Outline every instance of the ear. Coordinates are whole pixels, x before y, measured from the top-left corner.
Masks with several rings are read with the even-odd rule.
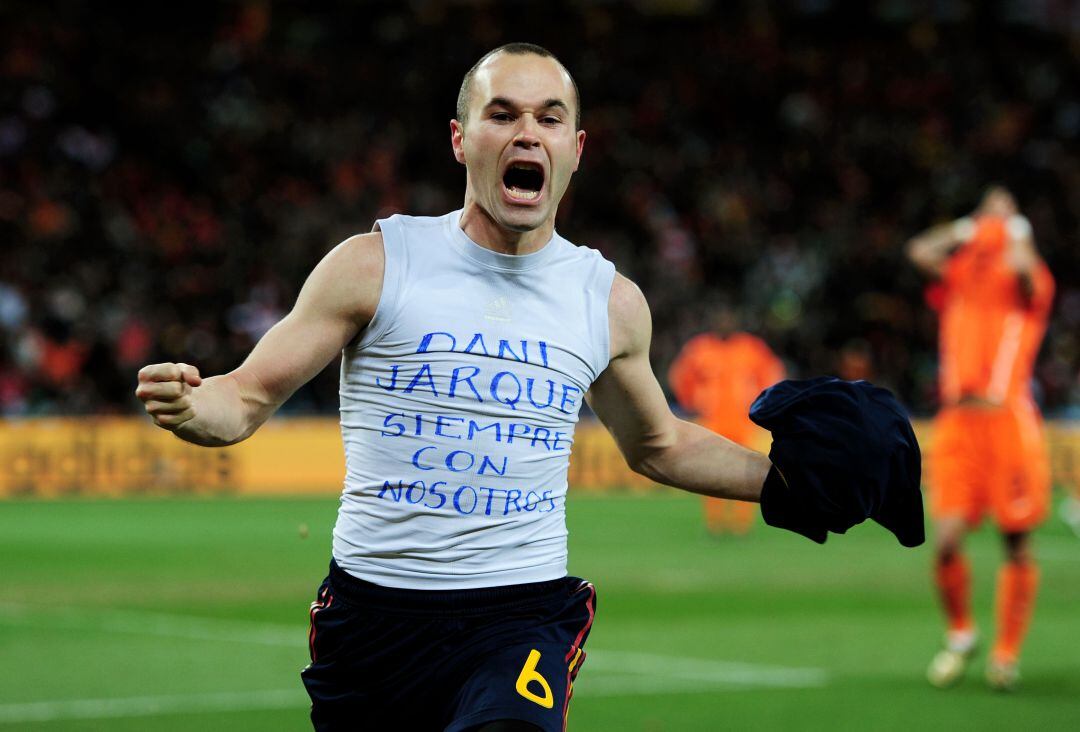
[[[463,145],[464,129],[464,125],[456,119],[450,120],[451,136],[451,143],[454,156],[457,162],[464,165],[466,161]]]
[[[580,162],[586,137],[586,132],[583,130],[578,130],[577,133],[576,158],[573,170],[577,172]]]

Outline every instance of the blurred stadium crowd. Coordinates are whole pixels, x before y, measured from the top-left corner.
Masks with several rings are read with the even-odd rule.
[[[0,20],[0,415],[134,412],[135,370],[162,359],[195,363],[206,375],[230,370],[289,307],[306,273],[330,246],[395,211],[436,215],[460,206],[465,177],[450,155],[448,125],[462,74],[485,50],[510,40],[528,40],[550,47],[575,74],[582,90],[586,147],[583,165],[562,208],[559,230],[578,243],[598,248],[641,285],[654,309],[656,370],[662,374],[682,343],[703,327],[711,302],[738,302],[748,327],[767,339],[795,375],[834,373],[889,385],[919,414],[935,407],[935,294],[901,256],[906,239],[929,224],[968,213],[988,182],[1002,182],[1015,190],[1059,285],[1054,317],[1037,371],[1037,395],[1050,414],[1080,416],[1080,15],[1077,2],[844,2],[820,0],[734,3],[656,0],[620,3],[356,3],[322,10],[257,3],[175,8],[165,24],[159,6],[3,4]],[[333,411],[338,403],[333,366],[293,398],[293,411]]]

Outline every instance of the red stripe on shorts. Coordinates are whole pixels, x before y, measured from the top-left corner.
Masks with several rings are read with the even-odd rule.
[[[591,583],[583,582],[581,586],[576,590],[574,594],[583,591],[588,591],[590,596],[586,603],[588,614],[587,621],[580,631],[565,658],[565,662],[568,663],[574,655],[579,647],[585,635],[587,634],[593,623],[595,612],[595,588]]]
[[[333,596],[328,594],[328,589],[324,589],[319,600],[312,603],[309,613],[310,620],[309,635],[309,652],[312,664],[316,662],[315,640],[316,636],[316,615],[319,611],[330,607],[333,601]]]
[[[589,591],[589,597],[586,603],[588,614],[587,621],[577,635],[564,661],[569,664],[580,649],[583,639],[593,624],[595,613],[595,588],[591,583],[583,582],[581,586],[574,592]],[[573,691],[573,683],[586,657],[583,651],[573,669],[568,668],[567,675],[567,690],[563,713],[563,732],[566,730],[569,704]]]

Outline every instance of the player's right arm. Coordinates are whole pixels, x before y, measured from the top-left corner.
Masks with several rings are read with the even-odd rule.
[[[309,275],[291,312],[264,335],[241,366],[229,373],[202,379],[195,367],[186,364],[168,363],[148,365],[139,371],[136,394],[156,424],[189,442],[206,446],[226,446],[247,438],[277,410],[298,388],[316,375],[371,321],[381,294],[384,260],[381,232],[352,237],[330,251]]]
[[[920,233],[909,241],[906,247],[906,255],[920,270],[934,277],[943,277],[946,262],[955,250],[969,239],[974,231],[974,221],[965,217],[952,222],[938,225]]]
[[[888,392],[861,382],[842,382],[828,379],[789,383],[776,399],[767,399],[764,418],[774,426],[772,454],[780,461],[774,466],[771,458],[735,443],[696,424],[677,418],[671,411],[650,365],[651,316],[643,294],[631,281],[617,274],[609,298],[610,362],[585,395],[589,405],[614,438],[630,468],[654,481],[706,496],[760,502],[766,522],[823,542],[829,530],[841,533],[876,511],[874,518],[894,532],[903,544],[912,546],[922,542],[922,504],[918,484],[918,447],[899,405]]]
[[[769,459],[697,424],[677,418],[671,411],[651,366],[649,358],[652,333],[651,314],[643,294],[633,282],[617,274],[613,283],[609,303],[611,357],[608,366],[592,385],[586,397],[591,408],[612,435],[631,469],[657,482],[712,497],[758,502],[771,464]]]

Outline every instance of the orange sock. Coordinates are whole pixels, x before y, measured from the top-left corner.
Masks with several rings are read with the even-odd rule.
[[[756,507],[753,503],[741,501],[731,501],[729,506],[732,529],[734,533],[741,535],[747,534],[750,530],[756,517]]]
[[[1016,661],[1031,619],[1039,578],[1039,568],[1032,562],[1008,562],[1001,567],[998,574],[996,603],[997,623],[997,635],[993,652],[995,658],[1005,661]]]
[[[966,630],[974,627],[970,612],[970,599],[971,589],[970,570],[966,557],[957,552],[950,559],[937,561],[935,565],[935,580],[944,611],[946,615],[949,630]]]
[[[706,529],[712,533],[723,533],[727,527],[726,514],[726,500],[708,497],[703,498],[705,514]]]

